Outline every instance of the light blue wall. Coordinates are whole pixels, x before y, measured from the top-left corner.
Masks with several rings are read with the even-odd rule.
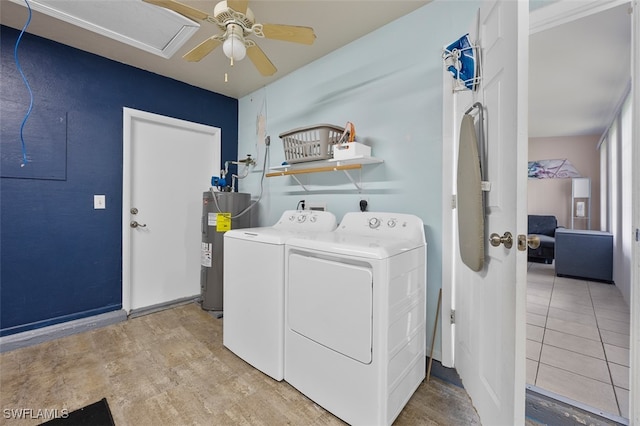
[[[341,172],[303,175],[299,178],[317,190],[305,193],[291,177],[273,177],[264,179],[264,196],[254,217],[254,224],[261,226],[273,225],[284,210],[295,209],[299,200],[324,203],[340,219],[347,211],[357,211],[360,198],[368,199],[370,211],[388,211],[415,214],[424,221],[428,248],[427,296],[428,342],[430,346],[439,290],[442,283],[442,115],[443,79],[442,48],[468,31],[477,7],[477,1],[435,1],[241,99],[239,103],[239,156],[258,155],[258,164],[262,164],[264,148],[257,140],[256,131],[257,116],[262,112],[267,118],[267,134],[271,136],[270,166],[280,165],[285,159],[279,134],[294,128],[322,123],[329,123],[343,126],[348,121],[354,122],[359,140],[372,147],[372,155],[384,160],[383,164],[364,166],[361,177],[364,188],[360,194]],[[253,193],[254,197],[259,193],[260,172],[254,172],[240,184],[240,191]],[[439,341],[434,351],[440,353]]]

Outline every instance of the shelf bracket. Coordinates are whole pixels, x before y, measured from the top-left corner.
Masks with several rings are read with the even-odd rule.
[[[298,177],[293,174],[289,175],[301,186],[304,191],[309,192],[309,191],[304,185],[298,178]]]
[[[344,173],[354,186],[360,191],[362,190],[362,186],[357,182],[353,179],[348,170],[343,170]]]

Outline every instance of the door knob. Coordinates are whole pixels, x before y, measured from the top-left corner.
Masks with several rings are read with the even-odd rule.
[[[131,220],[130,225],[131,228],[145,227],[148,225],[139,223],[136,221],[132,221]]]
[[[528,247],[532,249],[536,249],[540,246],[541,242],[539,236],[535,235],[527,235],[520,234],[518,237],[518,251],[526,251]]]
[[[134,214],[138,214],[138,212],[139,212],[137,208],[134,207],[130,209],[130,213],[136,215]]]
[[[490,236],[490,242],[492,246],[497,247],[501,244],[503,244],[505,248],[510,249],[513,245],[513,235],[509,232],[505,232],[503,236],[493,232]]]

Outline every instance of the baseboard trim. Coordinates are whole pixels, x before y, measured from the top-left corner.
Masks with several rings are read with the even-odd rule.
[[[142,308],[132,309],[129,314],[129,318],[134,318],[146,315],[174,307],[191,303],[196,303],[200,301],[200,295],[191,296],[162,303]]]
[[[78,319],[36,329],[1,337],[0,338],[0,353],[6,352],[21,348],[30,346],[79,333],[103,327],[127,320],[126,312],[122,309],[118,310]]]

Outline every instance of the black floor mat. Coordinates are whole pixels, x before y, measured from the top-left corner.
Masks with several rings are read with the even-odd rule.
[[[53,426],[108,426],[115,426],[109,406],[105,397],[103,399],[87,406],[69,413],[67,417],[62,418],[62,417],[53,419],[42,424],[42,425]]]

